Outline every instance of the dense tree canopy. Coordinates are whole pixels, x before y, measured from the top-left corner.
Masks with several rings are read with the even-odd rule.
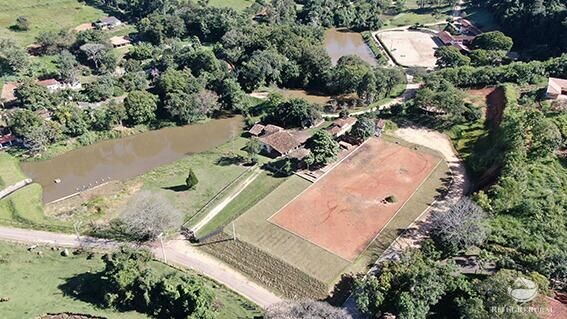
[[[484,7],[494,14],[501,27],[503,32],[512,37],[518,48],[522,49],[526,53],[542,58],[559,55],[567,51],[567,9],[564,1],[552,0],[540,0],[536,1],[530,0],[505,1],[499,0],[473,0],[472,4],[476,6]]]

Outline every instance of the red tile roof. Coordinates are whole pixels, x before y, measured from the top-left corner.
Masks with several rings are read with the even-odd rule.
[[[265,126],[261,124],[255,124],[249,131],[249,133],[255,136],[259,136],[264,130]]]
[[[37,82],[37,84],[42,85],[40,86],[45,86],[58,85],[59,83],[60,82],[55,79],[45,79],[47,80],[42,80]]]
[[[264,144],[268,145],[279,153],[283,155],[287,153],[300,145],[300,142],[296,140],[292,134],[286,131],[280,131],[271,134],[262,136],[259,140]]]
[[[277,132],[279,132],[285,130],[281,127],[275,125],[269,124],[264,127],[264,134],[266,135],[271,134]]]
[[[2,144],[15,141],[16,139],[16,137],[12,134],[11,133],[9,134],[0,136],[0,144]]]
[[[442,31],[437,33],[437,37],[445,44],[450,44],[454,41],[455,41],[454,37],[449,33],[446,31]]]

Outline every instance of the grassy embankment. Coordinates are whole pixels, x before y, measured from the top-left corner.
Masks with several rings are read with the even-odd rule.
[[[78,275],[88,273],[95,273],[105,268],[99,254],[91,259],[87,259],[85,254],[62,257],[59,251],[53,251],[45,247],[36,248],[36,251],[42,251],[42,256],[27,251],[25,246],[21,245],[0,242],[0,272],[1,276],[0,297],[9,298],[7,302],[0,303],[0,317],[6,319],[35,318],[46,313],[72,312],[85,313],[113,318],[147,318],[146,315],[135,312],[120,312],[110,309],[102,309],[82,299],[69,295],[72,291],[66,291],[65,284]],[[219,319],[245,318],[253,318],[261,314],[260,310],[253,304],[219,284],[206,278],[201,277],[215,293],[217,310]],[[181,271],[158,262],[154,262],[153,267],[162,272]],[[189,271],[190,275],[199,276],[194,273]]]
[[[516,103],[518,97],[518,93],[513,85],[509,84],[505,84],[496,88],[494,92],[487,96],[486,109],[486,115],[478,121],[454,126],[447,133],[452,140],[455,148],[464,161],[471,176],[473,184],[477,186],[486,182],[491,179],[491,177],[499,168],[503,159],[502,143],[500,143],[498,134],[489,134],[498,129],[499,123],[503,113],[507,106]]]
[[[0,201],[0,224],[20,227],[41,229],[57,231],[70,231],[72,228],[68,224],[50,219],[44,215],[42,205],[42,190],[40,185],[36,184],[32,184],[8,196]],[[20,169],[18,160],[12,156],[6,153],[0,153],[0,188],[8,186],[27,178]]]

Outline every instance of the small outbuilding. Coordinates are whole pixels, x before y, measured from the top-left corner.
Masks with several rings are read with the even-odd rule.
[[[0,97],[0,102],[5,105],[9,104],[15,101],[16,100],[15,91],[17,87],[17,83],[15,82],[7,82],[3,85]]]
[[[263,134],[265,126],[261,124],[258,123],[254,125],[248,132],[251,136],[253,136],[257,137]]]
[[[340,118],[335,120],[327,130],[328,130],[331,135],[335,138],[337,138],[345,134],[352,129],[353,125],[357,122],[357,118],[353,117],[349,117],[345,118]]]
[[[4,129],[0,128],[0,150],[12,146],[12,145],[16,140],[16,138],[11,132],[7,131],[3,133]]]
[[[111,37],[110,40],[109,40],[113,47],[116,48],[125,47],[131,45],[131,41],[130,41],[129,37],[125,36],[114,36],[116,37]]]
[[[95,27],[102,30],[111,29],[117,28],[123,24],[119,19],[113,16],[109,16],[101,19],[93,23],[94,27]]]
[[[554,78],[550,77],[548,81],[548,84],[546,92],[546,96],[548,99],[559,100],[567,100],[567,79]]]

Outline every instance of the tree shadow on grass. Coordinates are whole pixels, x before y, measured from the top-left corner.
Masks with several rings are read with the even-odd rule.
[[[175,192],[184,192],[189,190],[190,189],[187,185],[183,184],[179,185],[167,187],[163,187],[162,189],[169,190]]]
[[[243,157],[239,155],[224,155],[222,156],[216,160],[215,164],[217,165],[224,166],[237,165],[241,164],[245,161]]]
[[[64,296],[73,298],[73,299],[91,304],[99,308],[106,308],[102,296],[102,287],[103,283],[102,274],[98,272],[94,273],[86,272],[65,279],[65,282],[57,287],[63,292]]]

